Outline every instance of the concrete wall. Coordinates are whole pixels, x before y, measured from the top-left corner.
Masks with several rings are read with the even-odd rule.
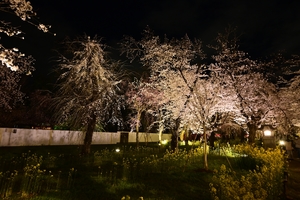
[[[0,128],[0,146],[29,146],[52,145],[79,145],[83,143],[84,133],[80,131],[51,130],[31,129],[5,128]],[[92,144],[116,144],[120,142],[121,132],[94,132],[93,137]],[[158,142],[158,133],[139,133],[139,142]],[[128,142],[136,142],[136,132],[128,132]],[[163,134],[162,140],[170,140],[171,136],[170,134]]]
[[[158,133],[147,133],[139,132],[139,142],[157,142],[159,141],[159,137]],[[130,132],[129,135],[128,142],[136,142],[136,132]],[[171,140],[171,134],[163,134],[162,136],[162,140]]]

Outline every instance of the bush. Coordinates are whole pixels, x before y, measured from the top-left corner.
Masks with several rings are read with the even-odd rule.
[[[283,190],[283,177],[285,165],[285,158],[283,152],[281,152],[279,148],[267,150],[249,145],[239,145],[234,148],[237,155],[238,164],[243,164],[239,166],[247,166],[248,163],[252,168],[255,163],[257,168],[247,171],[243,171],[239,174],[232,170],[226,168],[223,164],[219,171],[216,170],[213,179],[213,183],[210,184],[210,191],[213,199],[218,200],[237,199],[258,200],[278,199]]]

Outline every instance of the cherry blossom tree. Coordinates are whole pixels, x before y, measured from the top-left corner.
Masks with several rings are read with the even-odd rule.
[[[138,42],[131,38],[127,38],[124,45],[128,57],[134,59],[138,56],[142,64],[150,69],[150,78],[152,81],[152,87],[155,87],[163,96],[163,101],[160,102],[160,109],[157,113],[161,114],[160,117],[161,123],[170,130],[172,134],[172,146],[173,150],[177,148],[179,132],[189,126],[189,128],[199,132],[204,132],[204,168],[208,169],[206,146],[206,134],[213,116],[218,112],[230,112],[237,111],[235,104],[236,96],[231,85],[226,83],[226,76],[221,74],[222,70],[216,65],[208,65],[199,63],[204,56],[201,49],[201,45],[200,41],[192,42],[187,36],[179,40],[174,39],[170,40],[166,38],[161,42],[158,36],[155,36],[147,29],[143,39]]]
[[[289,58],[285,58],[281,53],[276,60],[272,60],[272,65],[277,65],[282,71],[283,76],[280,77],[278,85],[280,85],[279,94],[280,101],[279,106],[282,110],[284,114],[282,118],[282,121],[286,122],[285,129],[291,128],[294,126],[300,126],[300,117],[299,119],[300,114],[299,110],[300,100],[300,88],[299,90],[300,82],[300,69],[299,71],[300,63],[300,58],[298,55],[294,55]]]
[[[149,29],[145,29],[143,38],[139,41],[127,36],[123,44],[123,51],[130,60],[138,59],[150,72],[150,78],[152,85],[162,94],[164,98],[159,107],[161,110],[156,112],[161,114],[161,122],[172,132],[172,148],[176,150],[177,141],[180,130],[188,125],[191,129],[203,131],[205,140],[207,132],[212,130],[213,125],[213,121],[220,112],[223,115],[230,115],[235,124],[246,124],[250,135],[249,142],[253,144],[258,127],[265,124],[272,125],[279,123],[283,114],[282,110],[279,106],[280,100],[278,96],[278,87],[267,78],[269,74],[262,73],[262,68],[266,63],[259,62],[250,58],[247,54],[239,50],[238,51],[237,40],[230,40],[227,34],[220,34],[217,38],[218,46],[213,48],[218,51],[212,58],[212,64],[202,62],[204,55],[199,41],[192,42],[187,36],[179,40],[174,39],[170,40],[166,38],[162,41],[159,37],[154,35]],[[204,168],[207,168],[207,159],[204,152]]]
[[[126,99],[127,103],[132,111],[133,111],[133,114],[129,120],[131,128],[136,131],[136,140],[137,148],[139,145],[139,128],[141,124],[141,120],[142,114],[146,114],[147,112],[151,112],[158,104],[158,102],[162,101],[161,95],[155,89],[151,87],[151,83],[150,83],[145,80],[139,80],[135,78],[133,82],[129,84],[129,87],[126,93]]]
[[[82,128],[85,132],[85,136],[83,144],[82,153],[86,154],[90,153],[90,147],[92,140],[94,130],[97,124],[114,123],[120,126],[122,122],[120,119],[120,113],[124,104],[124,99],[120,91],[121,76],[119,63],[110,59],[107,54],[106,47],[101,41],[96,38],[92,39],[86,36],[85,37],[70,43],[70,47],[72,55],[70,58],[62,56],[59,62],[59,66],[62,71],[62,73],[59,78],[60,84],[59,90],[55,99],[55,103],[57,110],[57,118],[58,122],[68,122],[70,126],[77,129]]]
[[[122,44],[123,51],[130,60],[138,59],[142,64],[145,67],[150,71],[150,78],[153,87],[163,95],[164,99],[160,105],[161,112],[157,112],[163,114],[160,119],[164,126],[170,130],[172,134],[172,149],[177,150],[179,132],[183,125],[182,122],[186,108],[186,103],[189,98],[190,91],[183,88],[187,88],[187,81],[184,76],[185,71],[192,70],[196,71],[199,66],[193,63],[196,59],[203,59],[203,54],[201,48],[201,42],[196,40],[193,42],[186,36],[180,40],[173,39],[171,40],[165,37],[163,41],[148,28],[144,30],[143,37],[140,41],[137,41],[131,37],[126,37]]]
[[[33,70],[32,64],[33,62],[33,58],[29,56],[30,57],[22,58],[23,59],[14,58],[14,62],[16,66],[17,64],[19,70],[15,71],[13,71],[9,68],[4,65],[6,64],[0,64],[0,108],[2,108],[5,110],[11,110],[18,102],[22,102],[23,96],[24,98],[24,93],[20,91],[21,87],[19,84],[20,79],[21,81],[22,74],[26,73]]]
[[[17,47],[11,48],[7,48],[0,43],[0,78],[1,82],[0,87],[0,106],[6,110],[11,110],[15,103],[23,100],[24,94],[20,90],[19,82],[22,74],[30,75],[34,69],[32,66],[34,61],[31,56],[27,56],[21,52],[19,50]],[[0,2],[0,12],[4,13],[8,13],[14,15],[23,21],[24,21],[33,25],[44,32],[48,32],[50,27],[42,24],[36,24],[30,20],[37,14],[33,10],[30,2],[25,0],[4,0]],[[0,38],[2,39],[6,37],[19,37],[20,39],[24,39],[22,30],[10,22],[4,20],[0,20],[0,33],[4,36]]]
[[[278,106],[280,101],[277,94],[278,89],[275,84],[269,81],[264,74],[260,72],[264,64],[254,60],[252,60],[245,52],[238,50],[236,38],[234,37],[232,41],[229,36],[230,32],[226,32],[225,34],[218,34],[217,41],[219,44],[217,50],[218,54],[213,57],[217,66],[222,69],[222,73],[226,75],[226,82],[232,86],[235,92],[241,115],[243,116],[247,125],[249,133],[249,143],[254,143],[256,132],[259,126],[267,124],[272,125],[276,122],[276,118],[283,114]]]
[[[197,74],[202,75],[194,78],[194,85],[191,91],[191,96],[187,104],[188,110],[187,109],[188,116],[186,116],[190,127],[198,132],[203,132],[204,148],[204,157],[203,155],[204,163],[204,168],[208,171],[207,150],[207,139],[208,135],[213,129],[215,124],[213,119],[220,113],[235,113],[239,110],[236,104],[236,96],[233,90],[230,85],[226,84],[224,78],[221,74],[217,73],[219,71],[212,65],[205,70],[210,70],[209,74],[201,73]],[[191,76],[195,77],[195,75]]]

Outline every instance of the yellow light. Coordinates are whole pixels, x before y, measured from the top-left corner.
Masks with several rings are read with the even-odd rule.
[[[265,130],[264,132],[264,136],[271,136],[271,131],[269,130]]]
[[[285,146],[285,142],[282,140],[280,140],[279,143],[279,145],[283,146],[284,144]]]
[[[161,144],[166,145],[168,142],[168,140],[163,140],[162,139]]]
[[[118,148],[114,151],[119,152],[120,152],[120,149]]]

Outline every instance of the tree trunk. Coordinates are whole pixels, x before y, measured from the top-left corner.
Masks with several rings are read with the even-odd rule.
[[[138,149],[139,145],[139,127],[137,124],[136,129],[136,146]]]
[[[139,130],[140,122],[141,114],[139,111],[137,114],[136,130],[136,146],[138,149],[139,145]]]
[[[248,121],[247,126],[249,130],[249,135],[248,142],[249,144],[253,144],[255,141],[256,134],[257,128],[256,124],[254,123],[256,122],[249,122]]]
[[[206,131],[207,132],[206,130],[205,123],[203,123],[203,136],[204,142],[203,157],[203,166],[205,170],[208,170],[208,166],[207,153],[207,135]]]
[[[171,148],[172,152],[177,152],[178,148],[178,136],[179,136],[178,132],[180,124],[180,120],[178,117],[175,121],[175,124],[173,128],[171,128],[171,134],[172,132],[171,141]]]
[[[161,144],[162,137],[162,133],[164,128],[165,127],[161,126],[159,128],[158,138],[159,136],[159,141]]]
[[[184,130],[184,134],[185,146],[188,146],[189,138],[189,127],[187,126],[185,126]]]
[[[85,133],[84,143],[82,147],[82,154],[85,155],[89,154],[90,153],[90,149],[92,141],[93,134],[96,124],[96,119],[97,119],[96,115],[93,115],[90,121],[88,122],[87,126],[86,135]]]
[[[176,152],[178,148],[178,136],[177,131],[172,131],[171,142],[171,148],[172,152]]]

